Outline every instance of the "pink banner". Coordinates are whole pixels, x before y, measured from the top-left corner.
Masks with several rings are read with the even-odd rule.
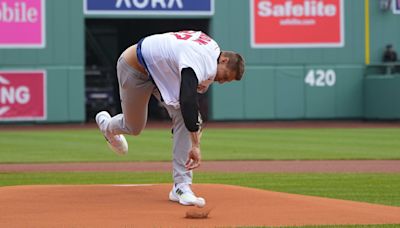
[[[0,71],[0,121],[29,120],[46,120],[46,75],[44,71]]]
[[[45,45],[45,0],[0,0],[0,47],[8,47],[12,48],[17,47],[32,47],[43,48]]]

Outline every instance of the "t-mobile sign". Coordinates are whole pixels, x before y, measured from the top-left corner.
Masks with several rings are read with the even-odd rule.
[[[45,0],[0,0],[0,48],[43,48],[45,45]]]
[[[13,121],[36,120],[46,120],[46,75],[45,71],[0,71],[0,121]]]
[[[251,0],[250,12],[251,18],[251,46],[257,48],[264,48],[309,47],[344,47],[344,5],[343,0]]]

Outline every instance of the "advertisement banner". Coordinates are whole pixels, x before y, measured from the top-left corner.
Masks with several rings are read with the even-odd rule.
[[[392,7],[393,5],[393,13],[396,14],[400,14],[400,0],[393,0]]]
[[[45,48],[45,0],[0,0],[0,48]]]
[[[84,14],[103,15],[161,15],[159,14],[168,15],[214,15],[214,0],[100,0],[84,0]]]
[[[251,46],[254,48],[286,48],[297,47],[301,48],[318,47],[344,47],[344,5],[343,0],[250,0],[251,34]]]
[[[44,120],[47,118],[46,113],[46,75],[45,71],[0,71],[0,121],[15,121],[38,120]]]

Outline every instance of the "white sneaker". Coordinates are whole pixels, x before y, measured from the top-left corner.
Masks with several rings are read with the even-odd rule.
[[[106,134],[105,127],[111,118],[110,114],[106,111],[102,111],[97,114],[95,118],[98,126],[100,130],[103,134],[106,140],[108,145],[116,154],[120,155],[124,155],[128,153],[128,144],[125,138],[122,134],[120,135],[110,135]]]
[[[200,207],[204,207],[205,205],[205,201],[204,199],[200,197],[196,197],[192,191],[189,184],[183,183],[179,183],[181,184],[175,184],[169,194],[169,198],[171,201],[178,202],[183,205],[187,206],[190,205],[194,205]]]

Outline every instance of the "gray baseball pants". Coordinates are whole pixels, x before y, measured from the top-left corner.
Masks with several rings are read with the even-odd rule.
[[[139,135],[146,125],[148,113],[148,105],[151,95],[154,94],[156,98],[160,100],[160,95],[158,90],[149,78],[148,76],[143,74],[130,66],[121,55],[117,64],[117,74],[119,85],[122,113],[112,117],[106,128],[107,133],[118,134]],[[173,126],[173,175],[174,183],[185,183],[192,184],[193,171],[187,171],[185,165],[191,145],[191,141],[189,132],[186,127],[180,109],[176,109],[172,106],[162,103],[167,110],[172,120]]]

